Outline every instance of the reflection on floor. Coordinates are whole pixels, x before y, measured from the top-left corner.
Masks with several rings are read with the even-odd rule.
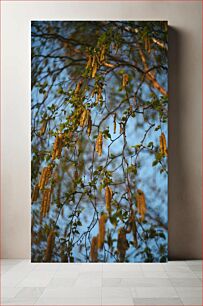
[[[132,264],[92,264],[38,263],[31,263],[27,260],[1,260],[1,305],[202,305],[202,261],[183,261],[171,262],[164,264],[142,264],[138,263]]]

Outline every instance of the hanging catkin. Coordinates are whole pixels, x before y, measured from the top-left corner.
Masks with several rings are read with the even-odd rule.
[[[47,243],[47,248],[45,254],[45,262],[51,262],[53,251],[55,243],[55,232],[52,230],[51,230],[48,236]]]
[[[32,193],[32,200],[30,201],[34,202],[37,201],[39,194],[39,185],[38,184],[36,185],[35,186]]]
[[[61,156],[62,149],[63,145],[63,136],[64,135],[60,134],[56,136],[53,148],[52,155],[52,160],[54,160],[56,158],[60,158]]]
[[[129,222],[130,224],[133,237],[133,243],[136,248],[138,246],[137,235],[137,228],[135,218],[135,213],[133,209],[131,209],[131,213],[130,215]]]
[[[162,131],[160,138],[160,151],[163,156],[167,156],[168,155],[166,142],[166,138],[164,133]]]
[[[124,228],[120,228],[118,231],[117,249],[118,250],[119,258],[120,262],[124,262],[125,260],[126,252],[129,247],[129,244],[127,239],[126,238],[126,232]]]
[[[41,206],[40,219],[41,222],[43,218],[49,213],[51,200],[51,190],[50,188],[48,189],[44,189],[43,194]]]
[[[123,74],[122,83],[122,89],[124,89],[128,83],[129,82],[129,78],[128,74]]]
[[[97,70],[97,63],[95,63],[92,71],[92,78],[94,78],[96,74]]]
[[[124,133],[123,132],[123,124],[122,123],[118,123],[120,124],[120,134]]]
[[[87,57],[87,62],[86,69],[90,68],[91,67],[92,59],[92,58],[89,54]]]
[[[96,141],[96,151],[100,157],[102,154],[102,150],[103,140],[103,136],[101,132],[100,131]]]
[[[107,219],[107,215],[106,214],[102,214],[99,220],[99,227],[98,242],[98,247],[99,249],[103,249],[104,242],[105,238],[105,224]]]
[[[48,181],[51,176],[52,170],[52,166],[48,165],[50,166],[46,166],[48,167],[43,168],[40,179],[39,185],[39,189],[42,190],[48,182]]]
[[[105,199],[107,212],[108,212],[110,216],[111,213],[111,205],[112,195],[112,191],[110,187],[108,186],[106,186],[105,191]]]
[[[85,109],[82,113],[80,119],[80,126],[83,127],[86,125],[88,117],[89,112],[87,112],[89,111]]]
[[[95,235],[92,239],[91,243],[90,254],[90,258],[92,262],[97,262],[98,260],[98,237],[96,236]]]
[[[143,221],[145,217],[146,209],[146,203],[145,196],[142,190],[138,189],[136,195],[136,203],[138,212],[141,216],[141,221]]]
[[[105,59],[106,45],[103,45],[101,49],[100,56],[100,62],[102,63]]]
[[[92,128],[92,121],[90,112],[89,111],[88,117],[88,121],[87,132],[88,136],[90,136]]]
[[[77,84],[75,90],[75,92],[73,93],[78,94],[81,88],[83,82],[81,79]]]
[[[117,128],[116,123],[117,114],[115,112],[114,117],[114,121],[113,119],[114,127],[114,134],[116,134],[116,126]]]

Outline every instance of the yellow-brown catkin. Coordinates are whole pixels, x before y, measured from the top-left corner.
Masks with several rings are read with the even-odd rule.
[[[43,136],[45,134],[47,126],[47,120],[44,120],[40,129],[40,133],[39,131],[40,136]]]
[[[92,122],[91,115],[89,112],[88,119],[88,123],[87,132],[88,136],[90,136],[92,128]]]
[[[53,251],[55,243],[55,232],[52,230],[51,230],[48,236],[47,243],[47,248],[45,254],[45,262],[51,262],[52,257],[53,253]]]
[[[146,202],[144,192],[142,190],[138,189],[136,195],[136,201],[138,213],[141,215],[141,221],[143,221],[145,217],[146,209]]]
[[[120,123],[120,134],[124,133],[123,132],[123,125],[124,124]]]
[[[102,214],[99,220],[99,227],[98,242],[98,247],[99,249],[103,249],[104,242],[105,238],[105,224],[107,219],[107,215],[106,214]]]
[[[33,202],[37,201],[39,194],[39,185],[38,184],[36,185],[35,186],[32,193],[32,197],[31,201]]]
[[[117,128],[116,122],[117,114],[115,112],[114,117],[114,121],[113,119],[114,127],[114,134],[116,134],[116,126]]]
[[[151,45],[149,36],[148,35],[146,36],[145,37],[144,41],[145,45],[145,49],[149,54],[151,51]]]
[[[118,231],[117,249],[118,250],[119,258],[120,262],[124,262],[125,260],[126,252],[129,247],[129,245],[128,241],[126,237],[126,232],[124,228],[120,228]]]
[[[92,58],[91,66],[94,67],[96,60],[96,56],[95,54]]]
[[[95,62],[93,66],[92,73],[92,77],[93,79],[96,75],[98,67],[97,62]]]
[[[81,88],[83,82],[81,79],[77,84],[75,90],[75,94],[78,94]]]
[[[128,74],[123,74],[122,83],[122,88],[124,89],[128,83],[129,82],[129,78]]]
[[[86,125],[88,117],[88,110],[85,109],[82,113],[80,119],[80,126],[83,127]]]
[[[40,220],[41,222],[44,216],[45,218],[48,213],[50,209],[51,197],[51,189],[49,188],[50,189],[45,189],[43,192],[42,202],[41,205]]]
[[[60,134],[56,136],[53,148],[52,155],[52,160],[54,160],[56,158],[60,158],[61,156],[62,149],[63,145],[63,136],[64,135]]]
[[[160,151],[163,156],[167,156],[168,155],[166,142],[166,138],[164,133],[161,133],[160,140]]]
[[[51,176],[52,171],[52,167],[50,165],[48,166],[44,168],[43,168],[40,179],[39,185],[39,189],[42,190],[48,182],[48,181]]]
[[[92,239],[91,243],[90,254],[90,258],[92,262],[97,262],[98,260],[98,237],[96,236],[95,235]]]
[[[102,150],[103,140],[103,136],[101,132],[100,131],[96,141],[96,151],[100,157],[102,154]]]
[[[111,213],[111,205],[112,195],[112,191],[110,187],[108,186],[106,186],[105,191],[105,199],[107,212],[108,212],[110,216]]]
[[[137,228],[135,218],[135,213],[133,209],[132,208],[129,220],[130,225],[133,237],[133,243],[136,248],[138,246],[137,233]]]
[[[90,68],[91,67],[92,59],[92,58],[89,54],[87,57],[87,62],[86,69]]]
[[[100,62],[103,62],[105,59],[106,46],[104,44],[101,49],[100,56]]]

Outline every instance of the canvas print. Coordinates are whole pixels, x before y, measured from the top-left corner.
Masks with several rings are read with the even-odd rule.
[[[168,171],[167,167],[168,149],[168,27],[165,21],[32,21],[31,28],[31,144],[32,148],[31,181],[32,188],[31,205],[32,262],[103,263],[166,262],[167,258],[168,241],[167,234],[168,214]]]

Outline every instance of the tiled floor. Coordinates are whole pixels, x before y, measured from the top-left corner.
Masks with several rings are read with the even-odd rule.
[[[202,261],[188,261],[170,262],[166,264],[65,264],[61,263],[57,264],[39,264],[31,263],[27,260],[1,260],[1,294],[2,298],[1,305],[194,305],[202,305]]]

